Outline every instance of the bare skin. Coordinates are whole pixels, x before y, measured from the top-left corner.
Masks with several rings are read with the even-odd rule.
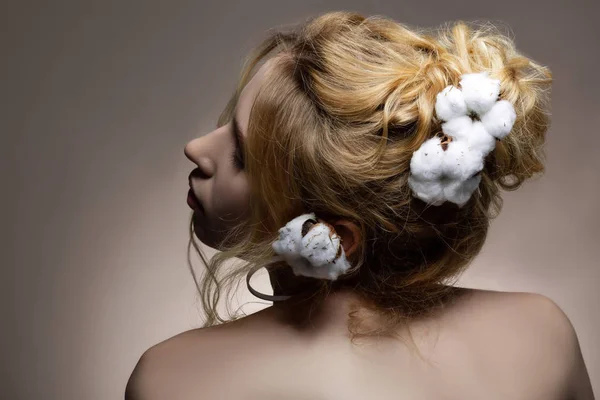
[[[278,304],[236,321],[214,327],[187,331],[162,342],[146,351],[134,369],[126,389],[126,400],[205,399],[349,400],[360,399],[417,399],[593,400],[592,388],[575,332],[568,318],[553,301],[539,294],[465,289],[459,298],[436,315],[413,321],[398,331],[406,342],[383,338],[352,345],[348,337],[347,318],[350,303],[357,298],[352,292],[338,292],[328,298],[309,329],[298,329],[285,322],[286,308]],[[231,123],[187,144],[185,155],[198,166],[199,173],[192,178],[192,186],[205,211],[195,217],[197,238],[209,246],[217,247],[230,218],[244,218],[247,204],[247,183],[243,170],[230,163],[229,154],[235,150]],[[251,104],[262,79],[271,64],[266,62],[243,91],[236,109],[236,116],[244,135],[247,126]],[[303,285],[290,271],[269,274],[276,295],[294,293]],[[334,225],[342,238],[345,252],[351,255],[360,239],[356,228],[351,221],[339,220]],[[409,344],[408,329],[412,333],[418,352]]]
[[[386,339],[352,346],[347,336],[345,310],[353,294],[340,294],[327,303],[325,311],[312,329],[301,331],[282,323],[276,307],[271,307],[237,321],[205,329],[187,331],[150,348],[140,360],[129,382],[127,399],[332,399],[348,400],[361,399],[503,399],[543,400],[594,399],[591,385],[573,328],[564,314],[551,300],[539,294],[485,291],[467,289],[461,299],[437,317],[411,323],[410,328],[422,358],[409,345]]]

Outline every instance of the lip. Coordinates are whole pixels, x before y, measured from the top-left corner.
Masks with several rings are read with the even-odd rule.
[[[201,202],[198,200],[193,191],[192,188],[190,188],[187,195],[187,205],[195,211],[198,211],[204,213],[204,210]]]

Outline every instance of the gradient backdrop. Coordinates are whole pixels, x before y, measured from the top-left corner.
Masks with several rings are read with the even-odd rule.
[[[1,399],[120,399],[135,363],[147,347],[199,324],[194,285],[186,264],[187,224],[191,212],[186,204],[187,175],[194,166],[183,155],[184,146],[191,138],[214,129],[217,117],[232,90],[244,56],[269,27],[297,22],[319,12],[342,9],[385,15],[415,26],[437,25],[447,20],[490,20],[509,28],[521,51],[554,71],[553,124],[548,136],[546,175],[505,196],[505,208],[493,225],[485,248],[461,280],[463,286],[497,290],[537,292],[549,296],[566,312],[575,326],[596,394],[600,393],[599,311],[600,201],[600,126],[598,66],[599,3],[591,1],[381,1],[147,1],[54,1],[3,2],[1,17],[1,133],[2,237],[0,391]],[[256,301],[242,284],[238,301]],[[265,274],[252,279],[258,289],[267,290]],[[261,300],[244,308],[251,313],[268,305]]]

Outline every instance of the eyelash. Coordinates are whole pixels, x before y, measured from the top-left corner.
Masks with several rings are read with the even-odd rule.
[[[234,146],[234,150],[230,157],[231,164],[236,168],[240,170],[244,169],[244,164],[243,159],[240,154],[239,149],[236,142]]]
[[[230,161],[232,165],[236,168],[241,170],[244,169],[244,163],[242,158],[239,154],[237,145],[234,145],[234,150],[232,154],[230,156]],[[217,128],[220,128],[222,125],[217,124]]]
[[[244,164],[240,157],[238,152],[238,148],[236,147],[233,152],[230,158],[233,166],[239,169],[243,169],[244,168]]]

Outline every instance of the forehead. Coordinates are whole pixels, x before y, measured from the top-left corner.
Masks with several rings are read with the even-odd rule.
[[[251,108],[265,75],[271,68],[275,61],[273,58],[264,62],[264,64],[259,68],[255,74],[243,89],[238,100],[235,114],[241,126],[241,130],[245,134],[249,119]]]

